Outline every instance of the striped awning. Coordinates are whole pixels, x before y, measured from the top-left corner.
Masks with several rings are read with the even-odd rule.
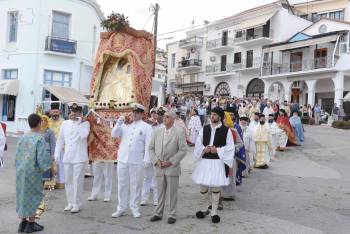
[[[0,94],[4,95],[8,95],[17,96],[18,94],[19,85],[19,81],[17,80],[0,80]]]
[[[70,88],[59,86],[49,86],[45,85],[44,88],[45,89],[55,96],[63,103],[80,103],[78,104],[88,103],[88,100],[83,94],[76,90],[72,88]]]
[[[273,51],[283,51],[295,49],[299,48],[308,47],[313,45],[326,43],[328,42],[332,42],[336,41],[339,35],[335,34],[333,35],[331,35],[323,37],[316,38],[300,41],[278,45],[274,46],[272,45],[263,49],[263,53],[267,53]]]

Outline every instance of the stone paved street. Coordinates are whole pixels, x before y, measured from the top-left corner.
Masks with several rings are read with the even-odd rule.
[[[65,205],[65,194],[63,190],[52,192],[48,209],[39,222],[46,227],[44,233],[52,234],[75,233],[91,234],[104,233],[168,233],[262,233],[275,234],[293,233],[297,234],[328,233],[350,233],[350,131],[337,130],[327,127],[305,126],[306,143],[303,147],[291,148],[286,152],[277,154],[278,160],[272,163],[268,170],[255,170],[252,176],[244,180],[244,184],[239,189],[237,201],[233,202],[225,202],[224,210],[220,213],[222,221],[219,225],[213,225],[208,218],[204,220],[198,220],[193,216],[198,208],[199,193],[198,188],[191,180],[191,173],[193,166],[190,150],[186,158],[182,163],[183,171],[180,183],[177,224],[173,225],[166,224],[166,219],[156,223],[149,222],[154,207],[149,206],[141,208],[142,217],[138,219],[132,218],[129,212],[127,216],[116,219],[111,219],[111,214],[115,211],[116,205],[115,182],[113,198],[111,203],[104,203],[100,200],[95,202],[85,202],[81,212],[74,215],[62,212]],[[15,188],[14,149],[15,139],[9,139],[9,151],[5,154],[6,165],[0,172],[0,234],[16,233],[18,221],[15,211]],[[85,201],[90,194],[92,182],[91,178],[85,179],[84,192]]]

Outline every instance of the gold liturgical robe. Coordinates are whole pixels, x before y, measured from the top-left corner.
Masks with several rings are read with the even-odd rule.
[[[271,135],[269,131],[269,127],[267,124],[261,125],[259,123],[259,125],[256,129],[253,135],[253,139],[255,143],[256,147],[256,158],[255,167],[262,167],[266,165],[270,162],[270,155],[272,151],[272,144]]]

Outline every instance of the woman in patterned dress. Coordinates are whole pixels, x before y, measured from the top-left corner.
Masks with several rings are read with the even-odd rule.
[[[31,131],[20,138],[17,145],[16,152],[16,159],[15,163],[16,171],[16,211],[21,220],[18,230],[18,232],[32,233],[43,230],[44,227],[35,222],[35,217],[36,211],[43,198],[43,189],[42,176],[44,172],[50,168],[52,160],[47,151],[45,145],[45,140],[41,132],[41,117],[36,114],[32,114],[28,117],[28,121]]]

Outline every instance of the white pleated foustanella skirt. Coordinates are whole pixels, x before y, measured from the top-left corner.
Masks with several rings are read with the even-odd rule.
[[[219,159],[201,159],[197,164],[193,172],[192,177],[193,180],[196,184],[203,185],[210,187],[218,187],[225,186],[229,185],[230,181],[229,182],[229,177],[226,177],[225,168],[225,166],[223,162]]]

